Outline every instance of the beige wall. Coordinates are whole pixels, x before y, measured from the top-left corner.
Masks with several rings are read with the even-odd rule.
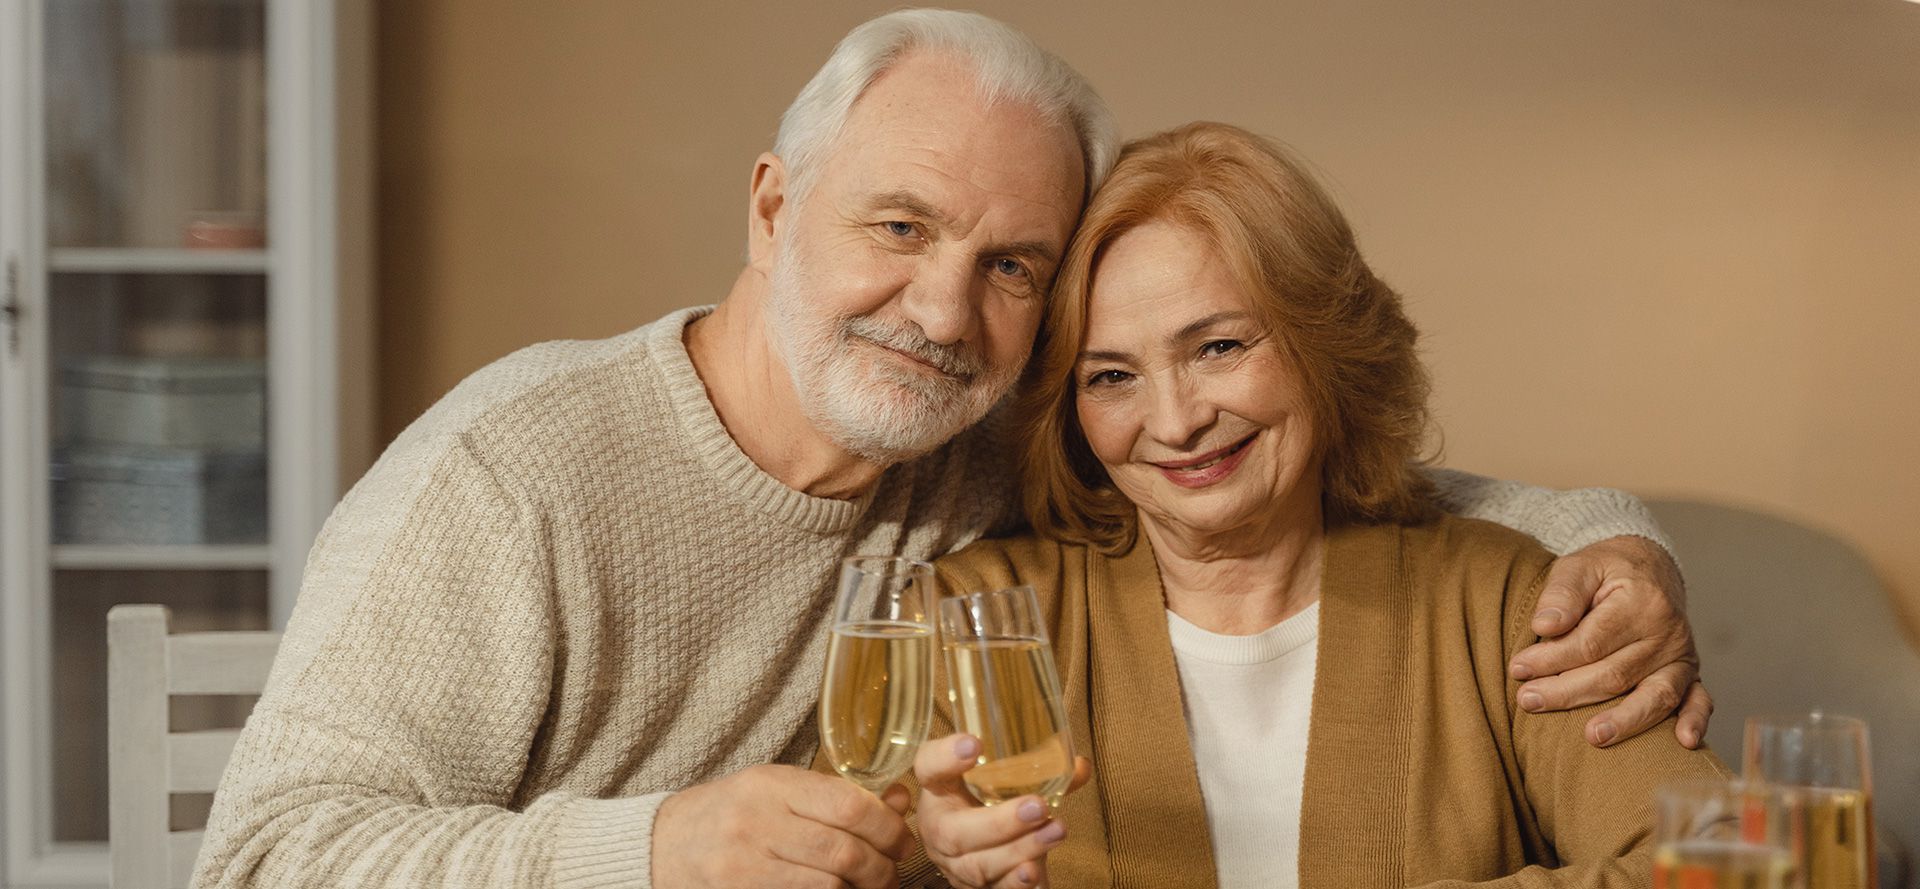
[[[1450,465],[1556,485],[1613,484],[1651,495],[1696,496],[1756,507],[1841,535],[1861,548],[1920,616],[1920,231],[1920,5],[1899,0],[1451,0],[1447,2],[993,2],[974,7],[1022,26],[1100,85],[1130,135],[1198,117],[1232,121],[1290,140],[1330,178],[1378,270],[1405,292],[1426,334]],[[603,336],[723,294],[738,266],[749,165],[769,142],[779,112],[845,29],[890,5],[870,2],[546,3],[417,0],[380,7],[382,429],[388,438],[466,373],[515,347],[546,338]]]

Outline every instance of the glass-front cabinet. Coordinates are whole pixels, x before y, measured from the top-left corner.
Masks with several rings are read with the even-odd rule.
[[[0,0],[0,258],[4,258],[4,328],[0,333],[0,676],[5,767],[1,780],[4,886],[105,885],[108,834],[105,613],[120,602],[156,602],[172,608],[175,630],[270,628],[283,623],[317,527],[362,458],[366,397],[363,270],[351,261],[365,220],[343,226],[342,198],[365,181],[340,162],[356,156],[341,94],[343,59],[364,63],[363,49],[342,46],[342,10],[332,3],[270,0]],[[231,722],[244,717],[247,701],[188,701],[175,702],[173,722]],[[176,821],[203,818],[207,799],[175,798]]]

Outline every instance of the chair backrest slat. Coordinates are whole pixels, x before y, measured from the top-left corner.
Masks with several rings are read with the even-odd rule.
[[[222,729],[170,734],[167,738],[168,762],[168,789],[170,793],[212,793],[215,789],[240,733],[239,729]]]
[[[169,610],[159,605],[120,605],[109,611],[109,740],[110,878],[112,889],[182,889],[187,886],[203,836],[200,830],[170,831],[170,794],[214,792],[240,734],[239,728],[170,733],[168,700],[171,695],[257,695],[263,691],[279,642],[280,634],[267,632],[217,632],[169,634]]]
[[[210,632],[178,634],[167,638],[167,691],[172,694],[234,695],[242,694],[258,694],[264,687],[279,641],[279,634],[268,632]]]

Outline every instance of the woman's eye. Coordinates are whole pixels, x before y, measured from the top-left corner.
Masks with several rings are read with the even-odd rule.
[[[1129,375],[1119,370],[1104,370],[1095,372],[1086,379],[1086,386],[1112,385],[1125,382]]]
[[[1227,354],[1240,348],[1242,344],[1238,341],[1230,340],[1217,340],[1208,342],[1201,347],[1201,354],[1205,356],[1217,356]]]

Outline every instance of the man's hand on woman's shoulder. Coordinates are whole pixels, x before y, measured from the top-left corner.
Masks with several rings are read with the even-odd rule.
[[[1693,750],[1701,745],[1714,704],[1699,679],[1699,660],[1685,612],[1685,589],[1677,564],[1663,547],[1643,537],[1621,536],[1604,540],[1556,559],[1536,608],[1531,628],[1543,640],[1517,653],[1509,668],[1513,678],[1524,681],[1517,695],[1521,708],[1533,712],[1570,709],[1626,695],[1587,722],[1587,741],[1601,748],[1647,731],[1679,710],[1675,733],[1681,744]]]

